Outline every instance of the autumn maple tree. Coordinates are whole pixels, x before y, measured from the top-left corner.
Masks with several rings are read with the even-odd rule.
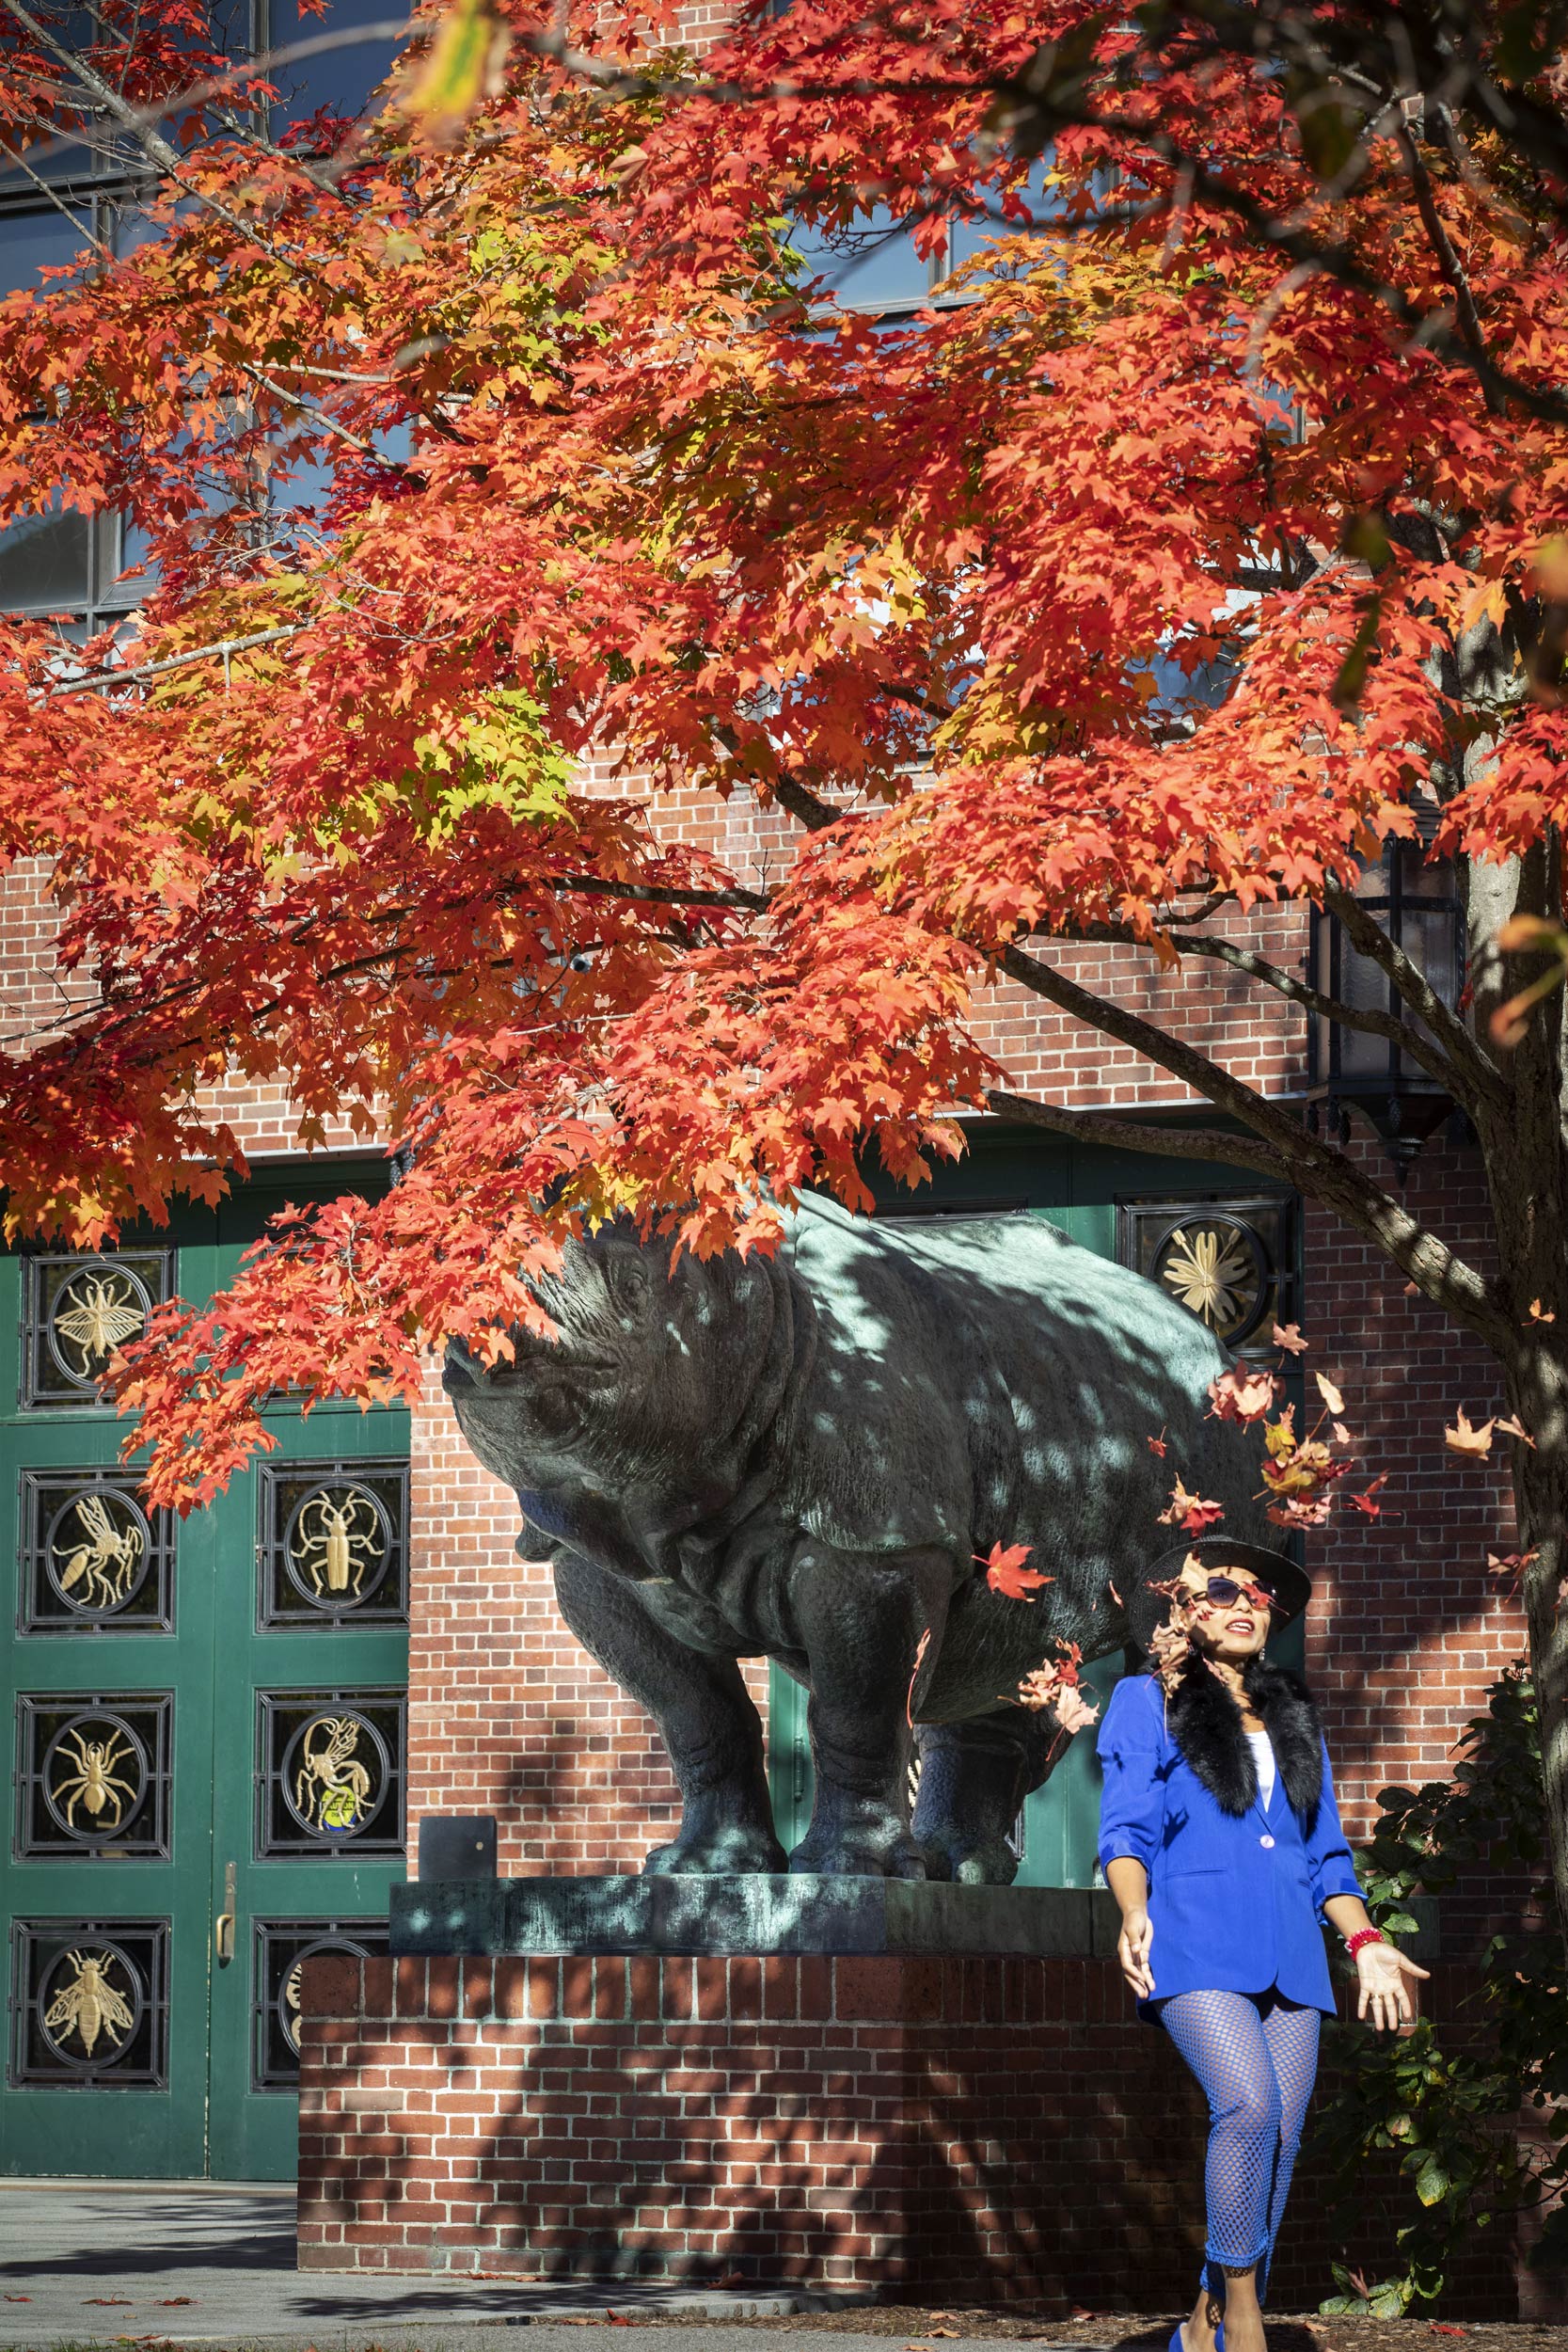
[[[269,1392],[406,1394],[443,1335],[500,1348],[573,1219],[631,1213],[700,1248],[763,1245],[806,1182],[863,1202],[865,1149],[910,1181],[958,1148],[950,1114],[983,1104],[1059,1133],[1228,1161],[1298,1188],[1365,1235],[1497,1359],[1511,1451],[1560,1894],[1568,1917],[1568,1285],[1560,831],[1568,785],[1568,114],[1554,8],[1157,0],[1124,14],[1069,0],[760,0],[700,55],[669,11],[470,0],[427,22],[366,118],[268,137],[266,61],[233,66],[198,0],[105,0],[93,17],[0,0],[0,138],[40,183],[71,141],[120,158],[140,226],[0,307],[0,520],[64,504],[128,516],[146,536],[145,596],[134,627],[80,646],[39,620],[0,628],[0,799],[8,856],[46,860],[68,1002],[5,1068],[0,1161],[11,1232],[94,1245],[242,1167],[213,1091],[225,1077],[288,1082],[308,1141],[344,1117],[400,1148],[398,1184],[283,1220],[224,1298],[169,1311],[127,1376],[162,1501],[204,1499],[260,1441]],[[1471,1121],[1491,1191],[1494,1261],[1471,1264],[1360,1154],[1243,1082],[1182,1021],[1181,972],[1196,962],[1401,1046]],[[1222,1114],[1208,1131],[1022,1099],[974,1040],[971,1013],[999,975],[1145,1057]],[[1354,896],[1390,839],[1453,859],[1467,910],[1470,983],[1452,1006]],[[1339,1004],[1235,934],[1234,914],[1298,899],[1327,909],[1396,992],[1398,1013]],[[888,321],[835,297],[821,255],[899,235],[940,264],[958,223],[969,256],[929,309]],[[794,836],[762,880],[682,843],[662,811],[673,787],[760,801]],[[1085,988],[1063,944],[1087,937],[1167,968],[1169,1021]]]

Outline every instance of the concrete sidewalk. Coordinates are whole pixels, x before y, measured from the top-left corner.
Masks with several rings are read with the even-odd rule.
[[[532,2352],[583,2352],[582,2321],[607,2324],[606,2313],[692,2315],[714,2319],[789,2315],[843,2300],[785,2290],[774,2295],[613,2283],[529,2285],[515,2281],[299,2273],[294,2266],[293,2190],[196,2185],[0,2182],[0,2347],[161,2342],[357,2352],[373,2344],[386,2352],[474,2352],[473,2328],[539,2328]],[[657,2352],[760,2352],[753,2335],[711,2325],[685,2329],[660,2329]],[[792,2329],[790,2352],[891,2352],[901,2338]],[[942,2352],[966,2352],[963,2339],[943,2344]]]

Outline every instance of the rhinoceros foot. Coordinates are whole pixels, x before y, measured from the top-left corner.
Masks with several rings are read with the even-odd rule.
[[[899,1827],[871,1822],[850,1825],[816,1822],[791,1854],[788,1867],[791,1874],[863,1876],[923,1880],[927,1875],[925,1858],[912,1837]]]
[[[684,1875],[782,1874],[787,1866],[784,1848],[769,1832],[759,1828],[732,1825],[681,1837],[650,1851],[641,1867],[644,1875]]]
[[[1019,1867],[1019,1857],[1005,1836],[997,1836],[965,1846],[941,1848],[927,1842],[923,1847],[927,1864],[927,1874],[929,1879],[964,1884],[1010,1885]]]

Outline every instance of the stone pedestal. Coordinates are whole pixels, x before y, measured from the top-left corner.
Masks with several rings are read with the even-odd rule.
[[[542,1880],[408,1887],[397,1897],[394,1960],[312,1960],[303,1975],[299,2245],[302,2266],[807,2284],[922,2298],[1021,2299],[1047,2309],[1176,2307],[1191,2292],[1201,2250],[1202,2101],[1164,2036],[1135,2020],[1117,1969],[1108,1898],[1070,1891],[968,1889],[875,1881]],[[1319,2194],[1306,2166],[1275,2273],[1275,2307],[1311,2306],[1330,2286]],[[1456,2300],[1497,2316],[1514,2307],[1509,2249],[1500,2233]],[[1432,1989],[1444,2009],[1465,1989],[1463,1972],[1440,1967]],[[1347,2249],[1375,2265],[1386,2247]]]

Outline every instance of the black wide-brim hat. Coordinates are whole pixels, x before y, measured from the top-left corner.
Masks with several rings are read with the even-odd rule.
[[[1164,1551],[1145,1569],[1142,1586],[1129,1599],[1129,1616],[1134,1640],[1147,1650],[1154,1628],[1169,1617],[1170,1597],[1153,1589],[1177,1578],[1190,1556],[1211,1574],[1234,1573],[1257,1582],[1272,1597],[1275,1629],[1303,1613],[1311,1596],[1311,1582],[1305,1571],[1281,1551],[1215,1534],[1188,1539]]]

